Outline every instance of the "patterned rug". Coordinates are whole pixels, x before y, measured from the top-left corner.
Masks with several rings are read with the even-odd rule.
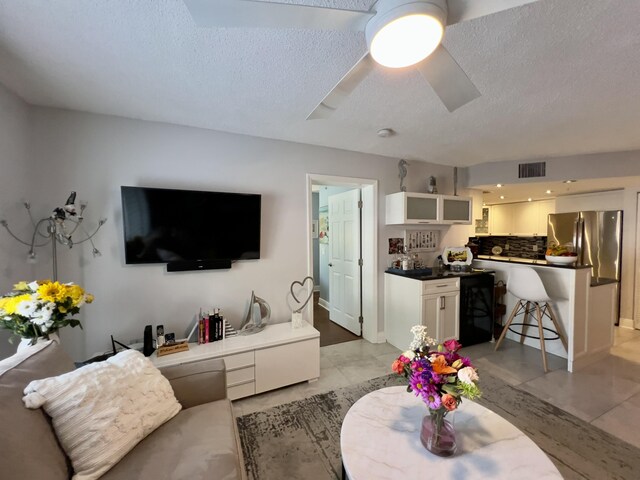
[[[340,431],[342,420],[352,404],[368,392],[389,386],[407,384],[397,375],[389,375],[365,382],[247,415],[237,418],[248,477],[254,480],[341,480]],[[553,461],[565,479],[622,480],[640,479],[640,450],[627,443],[552,405],[484,373],[481,384],[483,395],[478,402],[506,419],[530,437]]]

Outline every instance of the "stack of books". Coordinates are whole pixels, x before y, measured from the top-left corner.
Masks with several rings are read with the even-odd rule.
[[[201,313],[199,317],[198,332],[198,344],[203,344],[221,340],[224,338],[225,329],[224,328],[224,318],[220,313],[220,309],[216,308],[207,312]]]
[[[198,326],[198,344],[204,344],[221,340],[228,337],[237,335],[237,331],[233,328],[223,316],[219,307],[206,312],[200,312]]]

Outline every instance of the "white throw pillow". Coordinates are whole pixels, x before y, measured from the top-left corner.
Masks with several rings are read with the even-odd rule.
[[[138,351],[126,350],[103,362],[90,364],[74,371],[58,376],[30,382],[25,389],[23,401],[28,408],[35,409],[42,407],[52,419],[58,439],[71,461],[74,469],[73,480],[84,480],[97,479],[112,467],[146,436],[178,413],[181,407],[174,394],[169,382],[151,362]]]

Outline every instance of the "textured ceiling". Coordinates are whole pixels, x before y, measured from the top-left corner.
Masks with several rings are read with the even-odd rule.
[[[0,82],[32,104],[153,120],[459,166],[485,162],[636,149],[640,148],[640,27],[640,0],[545,0],[447,28],[444,43],[484,96],[452,113],[448,112],[415,70],[390,71],[380,67],[361,84],[330,120],[305,121],[308,114],[365,51],[364,34],[330,31],[197,28],[182,0],[0,0]],[[288,0],[293,3],[367,10],[374,0]],[[382,127],[391,127],[399,133],[384,140],[374,134]]]

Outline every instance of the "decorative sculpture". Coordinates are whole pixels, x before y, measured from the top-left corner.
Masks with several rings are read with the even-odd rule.
[[[407,170],[408,162],[403,159],[399,161],[398,166],[399,170],[400,186],[400,192],[404,192],[408,189],[403,185],[404,179],[407,175]]]
[[[430,176],[428,180],[427,191],[427,192],[431,194],[435,194],[438,192],[436,184],[436,179],[434,176]]]
[[[46,246],[50,241],[52,250],[53,280],[57,280],[57,252],[56,248],[58,243],[72,249],[74,244],[78,244],[89,241],[92,247],[92,253],[95,258],[101,256],[92,239],[107,220],[103,218],[99,220],[97,228],[90,234],[82,225],[83,219],[83,212],[88,204],[82,202],[78,213],[75,204],[76,192],[72,191],[64,206],[54,208],[52,214],[48,217],[43,218],[36,222],[31,213],[31,204],[25,201],[24,205],[32,222],[34,230],[30,242],[24,241],[11,231],[7,221],[2,219],[0,223],[14,239],[29,247],[28,261],[32,263],[36,262],[36,247]],[[78,240],[71,238],[79,228],[84,237]],[[43,243],[38,243],[38,238],[44,238]],[[46,226],[45,232],[40,231]]]
[[[311,300],[313,296],[314,282],[312,277],[308,276],[301,281],[294,281],[291,283],[289,292],[292,298],[295,303],[293,307],[289,304],[292,311],[292,328],[299,328],[304,326],[304,321],[301,313]],[[299,286],[300,288],[298,295],[305,290],[307,282],[310,282],[310,288],[308,291],[308,295],[304,301],[301,301],[296,294],[293,287]]]
[[[248,335],[257,333],[263,330],[266,326],[271,314],[271,310],[269,304],[263,299],[255,295],[254,290],[252,293],[247,314],[238,332],[239,335]]]

